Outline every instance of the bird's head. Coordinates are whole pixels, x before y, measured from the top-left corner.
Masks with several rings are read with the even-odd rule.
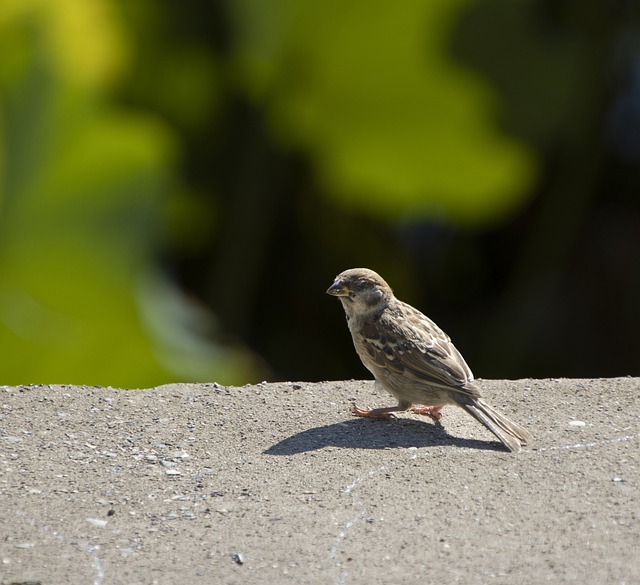
[[[355,314],[364,315],[378,310],[386,306],[393,295],[392,290],[382,277],[372,270],[364,268],[357,268],[347,270],[339,274],[326,292],[330,295],[338,297],[341,301],[349,317]]]

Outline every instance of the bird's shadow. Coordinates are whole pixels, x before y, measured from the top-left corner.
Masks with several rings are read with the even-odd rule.
[[[419,447],[449,446],[486,450],[505,450],[500,443],[455,437],[448,434],[440,423],[435,424],[412,419],[376,420],[358,418],[323,426],[311,428],[286,438],[267,449],[262,453],[272,455],[291,455],[321,449],[328,446],[355,449],[385,449]]]

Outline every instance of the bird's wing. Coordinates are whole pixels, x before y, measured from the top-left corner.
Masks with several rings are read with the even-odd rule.
[[[363,326],[360,333],[362,346],[370,357],[377,365],[406,378],[425,383],[463,391],[469,394],[475,393],[472,387],[467,388],[473,381],[473,375],[469,367],[448,336],[431,319],[407,304],[398,301],[382,312],[378,319],[370,321]]]

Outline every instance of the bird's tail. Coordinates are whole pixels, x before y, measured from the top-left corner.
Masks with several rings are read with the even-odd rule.
[[[475,398],[474,400],[461,405],[465,410],[486,427],[504,444],[506,448],[513,452],[520,450],[521,446],[530,443],[532,439],[531,434],[521,426],[511,421],[505,416],[497,411],[483,400],[479,398]]]

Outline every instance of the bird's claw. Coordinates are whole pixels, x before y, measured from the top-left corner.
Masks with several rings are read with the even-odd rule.
[[[350,410],[354,414],[359,417],[374,418],[386,420],[397,418],[393,413],[384,408],[374,409],[369,409],[358,407],[357,405],[353,404]]]
[[[439,422],[442,417],[442,406],[433,406],[415,405],[410,408],[410,412],[420,415],[428,416],[434,420],[434,421]]]

